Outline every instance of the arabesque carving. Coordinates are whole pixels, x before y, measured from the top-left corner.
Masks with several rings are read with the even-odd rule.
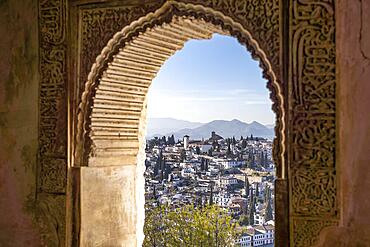
[[[38,171],[38,192],[36,204],[36,220],[39,226],[41,238],[44,246],[64,246],[65,234],[66,219],[65,215],[66,207],[67,159],[67,88],[66,74],[67,72],[66,58],[67,54],[66,39],[66,0],[39,0],[40,63],[39,110],[39,148]]]
[[[292,213],[293,242],[295,246],[310,246],[315,243],[318,234],[323,227],[337,224],[338,216],[337,186],[335,157],[336,139],[336,62],[335,39],[335,0],[315,1],[291,0],[291,38],[290,48],[292,56],[292,79],[290,87],[292,94],[289,102],[292,110],[289,125],[292,135],[290,140],[291,146],[290,176],[291,190],[290,198]]]

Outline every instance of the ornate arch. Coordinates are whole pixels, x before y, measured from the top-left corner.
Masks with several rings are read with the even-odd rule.
[[[284,107],[284,99],[282,89],[272,65],[265,52],[261,49],[259,44],[253,37],[251,33],[240,24],[216,10],[199,5],[180,3],[176,1],[167,1],[160,9],[143,17],[133,22],[114,35],[96,59],[88,76],[79,109],[78,114],[76,150],[75,153],[75,161],[82,160],[81,164],[88,165],[88,157],[97,155],[95,149],[99,149],[98,145],[93,142],[91,138],[91,119],[94,100],[99,94],[98,87],[102,79],[104,81],[104,72],[113,67],[118,70],[118,66],[112,66],[115,62],[117,56],[124,53],[125,47],[129,47],[131,42],[145,33],[151,32],[154,28],[166,24],[170,24],[176,16],[190,18],[194,21],[201,19],[205,21],[196,23],[198,28],[205,25],[203,32],[209,33],[193,33],[193,35],[183,36],[182,45],[173,48],[173,51],[167,57],[171,56],[175,51],[181,49],[183,44],[188,40],[192,38],[198,39],[209,38],[214,32],[224,33],[226,32],[232,36],[236,37],[252,54],[253,58],[259,60],[264,76],[268,81],[268,87],[271,91],[271,98],[273,102],[273,108],[277,116],[276,123],[277,137],[275,143],[275,155],[276,164],[284,164],[285,136]],[[118,139],[124,139],[122,142],[128,141],[132,142],[139,141],[137,135],[131,139],[126,136],[119,136]],[[181,28],[186,22],[176,24],[179,32],[184,32]],[[280,165],[278,174],[285,174],[284,168]],[[132,149],[138,151],[138,147],[133,143]],[[137,156],[137,152],[133,151],[133,156]],[[154,73],[154,74],[159,70],[160,64]],[[139,123],[135,128],[139,130]],[[122,96],[125,97],[131,96],[127,94]],[[149,82],[145,87],[151,86]],[[122,80],[127,79],[123,76]],[[186,28],[192,28],[190,25]],[[124,58],[123,54],[120,58]]]
[[[179,15],[202,18],[237,37],[241,43],[249,45],[252,39],[244,39],[241,30],[229,28],[223,24],[223,19],[201,14],[203,8],[219,13],[248,30],[272,67],[262,64],[264,71],[272,70],[278,85],[282,91],[284,102],[279,101],[277,90],[273,83],[269,83],[274,103],[274,110],[285,125],[285,132],[282,125],[278,123],[277,135],[274,152],[275,162],[287,168],[284,172],[280,171],[279,177],[285,177],[276,188],[277,213],[281,213],[282,225],[291,227],[289,232],[283,231],[277,234],[279,238],[289,239],[292,246],[313,246],[324,227],[336,225],[339,221],[339,185],[337,180],[336,147],[336,55],[335,32],[335,1],[293,0],[286,1],[278,0],[180,0],[176,1],[152,0],[141,1],[137,0],[120,1],[116,0],[103,1],[83,0],[39,0],[40,64],[39,148],[37,204],[40,210],[38,221],[44,241],[51,244],[64,243],[66,227],[70,227],[70,218],[66,217],[66,203],[77,198],[74,210],[78,213],[78,194],[81,168],[70,167],[87,165],[86,160],[80,158],[89,153],[90,141],[85,142],[89,134],[89,114],[93,101],[86,100],[97,94],[95,89],[84,96],[86,101],[81,104],[82,94],[85,90],[85,82],[97,57],[115,33],[122,31],[122,27],[132,26],[134,21],[167,6],[170,14],[163,13],[145,26],[151,28],[157,25],[170,22],[172,16]],[[95,79],[89,76],[95,88],[103,73],[97,71]],[[285,152],[279,145],[286,134]],[[139,27],[126,41],[140,34]],[[100,68],[104,71],[112,60],[105,58],[107,63]],[[182,6],[196,6],[200,9],[187,10]],[[76,141],[81,142],[79,149],[74,149]],[[265,72],[266,78],[272,82],[272,76]],[[284,110],[284,115],[279,110],[279,103]],[[251,51],[257,51],[256,47],[250,46]],[[51,224],[48,218],[56,219]],[[260,54],[256,54],[261,59],[265,58]],[[67,176],[70,181],[68,189]]]

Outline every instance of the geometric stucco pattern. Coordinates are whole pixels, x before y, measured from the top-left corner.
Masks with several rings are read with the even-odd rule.
[[[66,79],[67,69],[66,58],[67,54],[66,25],[66,14],[67,12],[65,0],[39,0],[39,47],[40,61],[39,68],[40,74],[39,97],[39,146],[38,175],[37,182],[38,186],[37,205],[37,220],[40,230],[43,245],[48,246],[63,246],[65,241],[66,209],[67,159],[67,83]]]
[[[337,224],[338,216],[337,183],[335,158],[336,136],[336,97],[335,93],[336,87],[336,62],[335,39],[335,11],[334,0],[318,1],[308,1],[290,0],[290,28],[291,32],[290,43],[291,65],[290,85],[291,97],[289,101],[291,105],[290,123],[288,125],[292,133],[289,142],[291,146],[290,153],[290,205],[292,217],[291,222],[292,241],[295,246],[309,246],[314,244],[317,235],[322,228]]]
[[[335,16],[334,0],[317,1],[313,0],[289,0],[289,64],[281,64],[281,25],[281,0],[256,1],[252,0],[183,0],[177,2],[182,2],[202,5],[221,12],[240,24],[249,31],[267,56],[280,84],[288,83],[288,92],[283,92],[287,103],[288,150],[289,184],[291,246],[309,246],[314,244],[320,231],[325,227],[337,224],[338,214],[338,199],[337,174],[335,161],[336,129],[335,115],[336,111]],[[40,66],[39,119],[39,140],[38,187],[41,222],[55,222],[51,224],[41,224],[43,238],[50,243],[64,243],[65,233],[65,202],[67,175],[67,112],[68,108],[67,95],[67,54],[79,55],[79,74],[72,86],[74,99],[80,99],[87,76],[97,56],[114,34],[135,20],[159,8],[166,1],[127,1],[107,1],[99,3],[86,3],[79,5],[79,1],[73,1],[73,7],[77,6],[80,30],[77,42],[81,45],[80,53],[76,54],[68,50],[67,39],[67,0],[39,0]],[[289,66],[289,82],[283,82],[280,76],[281,66]],[[79,102],[72,102],[74,114]]]

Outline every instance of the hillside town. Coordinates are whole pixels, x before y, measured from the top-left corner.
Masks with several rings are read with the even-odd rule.
[[[206,205],[217,205],[228,213],[237,226],[238,236],[234,241],[236,246],[274,246],[274,186],[275,172],[272,157],[272,141],[267,139],[253,136],[224,138],[213,131],[208,139],[194,140],[189,136],[185,135],[182,140],[175,140],[174,135],[160,138],[156,137],[147,141],[146,152],[146,169],[145,174],[146,186],[146,210],[161,205],[166,205],[172,208],[179,208],[189,204],[195,207],[202,207]]]

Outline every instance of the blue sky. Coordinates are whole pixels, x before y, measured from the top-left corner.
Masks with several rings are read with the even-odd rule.
[[[275,116],[271,109],[272,102],[269,98],[269,92],[266,86],[266,80],[262,78],[262,70],[258,67],[258,62],[252,59],[250,53],[234,38],[215,34],[211,40],[192,40],[186,43],[183,49],[174,54],[162,67],[149,89],[148,102],[148,117],[170,117],[178,119],[200,122],[207,122],[220,119],[227,120],[238,119],[246,122],[257,121],[267,125],[275,122]]]

